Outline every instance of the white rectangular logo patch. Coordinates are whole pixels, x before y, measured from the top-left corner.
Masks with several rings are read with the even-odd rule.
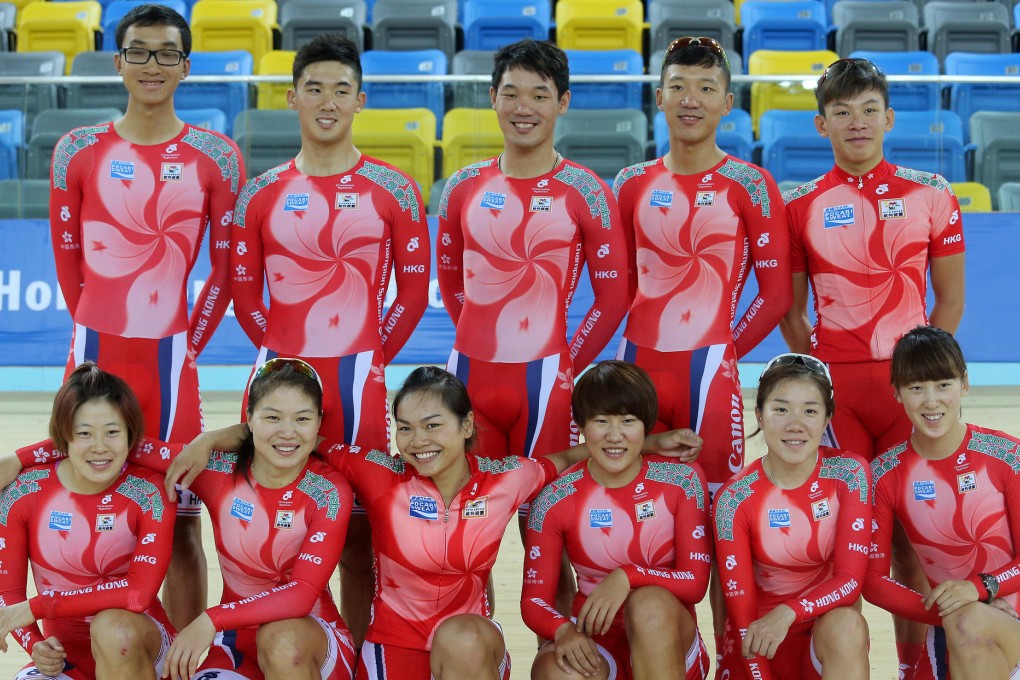
[[[709,207],[713,206],[716,193],[715,191],[700,191],[696,193],[695,207]]]
[[[358,209],[359,193],[347,193],[337,192],[335,199],[335,209]]]
[[[96,516],[95,532],[109,532],[114,530],[115,526],[115,514],[100,514]]]
[[[649,500],[635,504],[635,514],[637,522],[642,522],[655,517],[654,501]]]
[[[464,505],[462,509],[462,518],[466,519],[477,518],[483,518],[487,516],[487,497],[482,497],[475,499],[469,499]]]
[[[551,212],[553,200],[553,198],[548,196],[532,196],[530,208],[530,212],[542,212],[546,213]]]
[[[958,486],[959,493],[967,493],[977,489],[976,474],[972,471],[957,476]]]
[[[276,516],[274,527],[278,529],[292,529],[294,520],[294,511],[278,510]]]
[[[167,182],[170,181],[182,181],[183,175],[183,163],[162,163],[161,168],[161,181]]]
[[[881,219],[885,220],[890,219],[902,219],[906,217],[905,202],[901,197],[894,199],[887,199],[879,200],[880,214]]]
[[[827,498],[811,504],[813,517],[815,521],[818,521],[827,518],[831,516],[831,512]]]

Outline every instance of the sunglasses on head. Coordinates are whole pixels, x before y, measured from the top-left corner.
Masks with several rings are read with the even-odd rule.
[[[291,358],[278,357],[269,360],[264,363],[255,370],[249,383],[249,387],[254,380],[265,377],[272,373],[282,370],[288,366],[295,372],[315,380],[322,390],[322,383],[316,371],[309,364],[302,360],[295,358]]]
[[[823,376],[828,382],[831,390],[832,382],[831,375],[826,365],[818,359],[812,356],[798,353],[785,353],[777,356],[772,359],[766,364],[762,373],[763,377],[772,367],[798,364],[819,375]]]
[[[879,76],[883,75],[881,70],[870,60],[862,58],[843,58],[834,62],[827,67],[817,82],[817,88],[821,89],[825,82],[828,78],[838,76],[852,67],[858,67],[864,71],[869,71]]]
[[[665,51],[663,58],[663,64],[665,64],[666,58],[673,52],[689,46],[698,46],[706,49],[720,57],[725,64],[727,69],[730,69],[728,58],[724,49],[718,41],[709,37],[700,37],[684,36],[675,39],[671,42]]]

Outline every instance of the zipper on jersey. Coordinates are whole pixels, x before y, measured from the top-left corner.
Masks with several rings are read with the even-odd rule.
[[[862,190],[864,185],[863,182],[863,176],[858,177],[858,184],[857,189]]]

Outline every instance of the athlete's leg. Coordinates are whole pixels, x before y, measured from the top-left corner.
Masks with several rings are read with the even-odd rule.
[[[509,659],[502,634],[498,626],[487,618],[472,614],[459,614],[444,620],[437,628],[433,638],[430,660],[431,673],[436,680],[499,680],[509,677]]]
[[[447,370],[456,375],[466,387],[471,400],[475,418],[476,445],[470,453],[488,458],[499,459],[511,454],[524,455],[510,450],[509,434],[525,407],[523,386],[518,390],[518,376],[520,364],[500,364],[476,360],[453,350],[447,365]]]
[[[351,514],[339,565],[340,587],[341,591],[340,606],[342,617],[349,627],[356,647],[361,648],[369,624],[371,607],[374,591],[374,580],[371,529],[367,515],[360,508]]]
[[[814,656],[821,665],[823,679],[828,680],[865,680],[870,677],[869,648],[869,631],[867,623],[862,614],[852,607],[837,607],[824,614],[816,620],[813,627],[812,648]]]
[[[643,587],[631,592],[625,603],[625,617],[627,636],[631,652],[631,664],[634,680],[657,680],[663,678],[680,678],[686,675],[685,654],[691,647],[697,635],[697,626],[689,611],[668,591],[659,587]]]
[[[568,673],[561,669],[555,658],[555,645],[551,642],[547,642],[539,650],[533,662],[530,676],[532,680],[575,680],[580,676],[575,669]],[[616,666],[612,659],[603,649],[599,649],[602,660],[595,673],[584,677],[588,680],[614,680],[617,676]]]
[[[328,641],[325,633],[317,621],[310,617],[305,617],[276,621],[261,625],[256,636],[258,663],[267,680],[321,680],[320,670],[327,656]]]
[[[951,675],[954,680],[976,680],[988,678],[1009,678],[1020,662],[1020,621],[992,606],[976,601],[963,607],[943,619]]]
[[[162,649],[164,638],[163,633],[153,619],[146,615],[119,609],[102,610],[93,618],[90,628],[91,649],[96,665],[96,678],[155,678],[154,665]]]
[[[208,589],[207,570],[207,561],[202,544],[201,529],[201,520],[199,516],[178,515],[174,528],[173,551],[162,589],[164,607],[171,622],[178,630],[183,629],[206,609]]]

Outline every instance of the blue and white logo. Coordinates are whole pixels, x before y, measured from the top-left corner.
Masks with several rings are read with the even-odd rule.
[[[612,511],[611,509],[589,509],[589,523],[591,528],[609,528],[613,526]]]
[[[252,503],[235,497],[233,500],[230,515],[247,522],[251,522],[254,514],[254,506]]]
[[[481,198],[480,207],[490,209],[499,210],[503,210],[506,200],[506,195],[501,193],[491,192],[485,192]]]
[[[787,528],[791,526],[791,519],[789,509],[769,509],[768,514],[770,528]]]
[[[304,211],[308,210],[309,204],[309,193],[288,193],[285,198],[284,211],[286,212],[299,211]]]
[[[72,514],[67,512],[57,511],[53,510],[50,514],[48,528],[52,530],[65,531],[70,531],[72,523]]]
[[[409,516],[415,518],[429,520],[438,520],[438,507],[437,502],[433,497],[411,495],[410,499],[409,508]]]
[[[914,501],[934,501],[936,498],[936,493],[934,481],[913,481]]]
[[[112,160],[110,167],[110,176],[112,179],[133,180],[135,172],[134,162]]]
[[[824,229],[834,228],[853,225],[855,221],[854,205],[850,204],[844,204],[825,208],[823,213]]]
[[[649,206],[654,207],[660,207],[667,208],[671,207],[673,199],[673,192],[664,190],[653,190],[650,197]]]

